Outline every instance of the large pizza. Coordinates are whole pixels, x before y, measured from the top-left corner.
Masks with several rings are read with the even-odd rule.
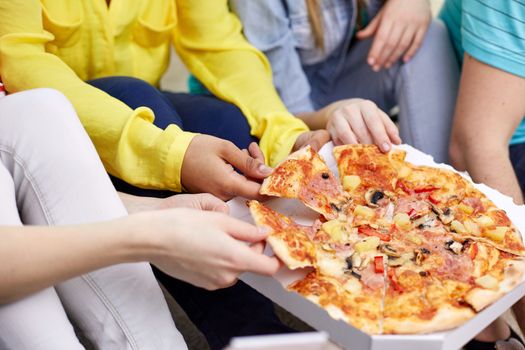
[[[454,171],[438,168],[414,165],[405,161],[405,152],[397,149],[385,154],[372,145],[348,145],[333,148],[340,178],[335,176],[318,153],[308,147],[300,150],[281,163],[264,182],[260,192],[267,195],[298,199],[321,215],[311,226],[304,226],[256,201],[248,203],[256,224],[270,229],[268,241],[277,256],[291,269],[310,268],[305,277],[289,285],[289,289],[300,294],[322,307],[334,318],[341,319],[370,334],[398,334],[434,332],[458,326],[516,286],[523,278],[525,249],[519,232],[506,215],[467,179]]]

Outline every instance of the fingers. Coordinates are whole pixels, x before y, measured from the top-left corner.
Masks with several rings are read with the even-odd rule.
[[[362,113],[362,105],[361,107],[355,104],[353,104],[345,107],[345,118],[347,122],[350,126],[353,133],[356,139],[356,143],[367,144],[373,144],[373,139],[363,118]]]
[[[332,136],[335,145],[348,144],[357,144],[358,142],[356,137],[353,132],[348,121],[357,116],[345,115],[345,113],[351,113],[350,111],[342,110],[337,110],[331,120],[328,126],[328,129]],[[358,118],[362,117],[359,114]]]
[[[268,235],[270,231],[264,228],[259,228],[251,224],[229,216],[225,215],[217,215],[215,218],[215,222],[218,227],[222,230],[226,232],[232,237],[238,240],[254,243],[260,242],[265,239]]]
[[[268,176],[272,171],[272,169],[268,167],[262,162],[256,159],[237,148],[233,143],[229,142],[225,142],[221,153],[225,161],[241,171],[245,176],[252,178],[258,179],[262,179]]]
[[[415,34],[416,28],[413,26],[408,26],[404,31],[395,49],[387,60],[386,59],[385,68],[389,68],[399,60],[401,56],[405,53],[412,41]]]
[[[415,35],[411,45],[409,49],[406,52],[403,58],[403,60],[405,63],[409,61],[415,54],[419,48],[420,48],[426,33],[426,27],[423,27],[418,29]]]
[[[383,152],[388,152],[391,148],[391,143],[384,124],[379,108],[372,102],[367,101],[362,105],[363,118],[369,131],[373,139],[373,143],[377,145]]]
[[[359,31],[355,34],[358,39],[365,39],[370,37],[374,35],[379,25],[382,14],[380,12],[378,15],[374,17],[370,23],[363,29]]]
[[[250,155],[255,159],[259,161],[264,164],[265,163],[265,159],[264,155],[259,146],[256,142],[252,142],[249,146],[248,150]]]
[[[199,200],[200,209],[206,211],[212,211],[216,212],[225,213],[225,214],[229,213],[229,207],[225,202],[218,198],[210,194],[207,193],[197,194],[198,202]]]
[[[261,185],[260,183],[253,181],[238,173],[232,170],[231,170],[224,179],[222,190],[222,194],[220,198],[225,200],[230,199],[236,196],[240,196],[249,199],[260,199],[264,198],[259,192]]]
[[[393,22],[384,34],[387,38],[384,43],[379,54],[375,61],[375,63],[372,68],[376,71],[386,66],[388,59],[395,53],[398,48],[399,43],[405,30],[404,26],[398,23],[394,24]],[[388,25],[388,21],[383,21],[385,22],[381,27],[378,33],[378,37],[383,31],[383,27]]]
[[[379,71],[381,65],[379,62],[380,54],[386,45],[391,45],[388,41],[393,22],[390,20],[384,19],[380,24],[376,34],[373,40],[371,49],[370,49],[368,57],[368,64],[371,65],[374,71]]]
[[[388,115],[384,112],[380,110],[379,111],[379,112],[387,133],[390,139],[393,144],[401,144],[402,141],[399,135],[399,130],[395,124]]]
[[[259,254],[252,252],[254,251],[249,250],[251,254],[248,254],[246,258],[246,263],[245,270],[260,274],[272,276],[279,270],[281,266],[279,260],[275,257],[270,257],[263,254]]]
[[[321,130],[317,130],[313,132],[313,136],[309,143],[312,148],[317,151],[319,151],[324,145],[330,141],[330,135],[327,130],[322,129]]]

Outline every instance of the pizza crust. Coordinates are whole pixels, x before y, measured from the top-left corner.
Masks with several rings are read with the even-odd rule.
[[[283,261],[288,268],[292,270],[300,268],[311,267],[315,266],[309,258],[302,261],[295,258],[291,255],[288,247],[284,241],[278,237],[274,236],[268,236],[266,240],[271,247],[276,256],[282,261]]]
[[[477,287],[468,292],[464,300],[478,312],[496,301],[504,295],[509,292],[517,285],[522,282],[525,271],[525,260],[513,260],[508,262],[508,264],[504,271],[504,278],[498,285],[498,290],[490,290]]]
[[[448,305],[442,305],[432,319],[428,320],[423,320],[414,316],[409,318],[397,319],[386,317],[383,321],[383,334],[405,334],[430,333],[450,329],[459,326],[476,315],[474,311],[468,307],[458,308]]]

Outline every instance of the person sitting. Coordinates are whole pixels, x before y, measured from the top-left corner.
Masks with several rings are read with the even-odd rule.
[[[455,47],[458,59],[456,64],[462,68],[458,99],[455,111],[450,146],[450,156],[452,164],[458,169],[467,171],[475,182],[484,183],[511,197],[518,204],[523,204],[523,191],[525,187],[525,174],[524,170],[525,114],[525,69],[524,63],[525,33],[523,26],[525,15],[523,4],[514,1],[500,2],[481,0],[474,2],[456,0],[446,0],[440,15],[446,24]],[[465,349],[488,349],[501,348],[524,349],[519,336],[512,331],[504,320],[499,318],[467,345]],[[521,330],[525,332],[525,298],[512,307]]]
[[[374,143],[386,152],[392,144],[400,141],[393,124],[384,112],[398,106],[400,135],[403,141],[433,156],[437,162],[446,162],[448,158],[448,147],[451,123],[457,90],[458,70],[454,60],[454,51],[442,22],[432,20],[428,0],[349,1],[345,0],[278,0],[258,1],[230,0],[231,8],[242,21],[244,34],[249,42],[266,54],[271,64],[275,84],[279,94],[290,111],[300,118],[312,129],[327,128],[336,144],[349,143]],[[198,81],[190,79],[191,92],[200,93]],[[382,123],[370,125],[374,119],[380,119]]]
[[[96,152],[69,102],[61,93],[48,89],[36,89],[10,95],[0,99],[0,270],[0,349],[67,350],[84,348],[76,334],[96,348],[105,349],[182,349],[187,347],[172,319],[160,288],[146,260],[168,274],[200,287],[215,289],[231,285],[242,271],[250,271],[271,275],[279,268],[278,260],[263,255],[261,243],[266,234],[252,225],[227,216],[227,204],[209,194],[175,196],[161,202],[153,197],[146,200],[123,196],[134,211],[163,207],[173,208],[128,215],[126,210],[110,181]]]

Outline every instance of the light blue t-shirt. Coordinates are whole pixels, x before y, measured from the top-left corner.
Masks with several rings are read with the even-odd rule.
[[[461,62],[465,51],[477,60],[525,79],[525,0],[446,0],[439,16],[447,26],[460,62]],[[525,118],[516,130],[510,142],[511,145],[525,143]]]

